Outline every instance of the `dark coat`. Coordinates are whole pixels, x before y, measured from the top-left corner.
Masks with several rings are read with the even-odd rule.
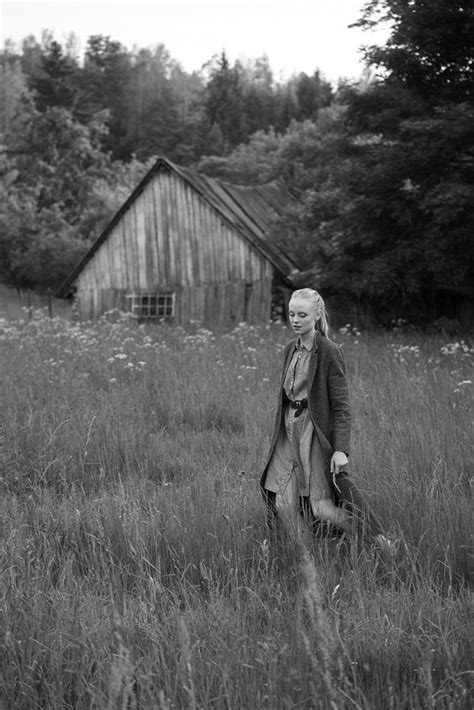
[[[342,348],[317,331],[315,337],[314,345],[311,353],[308,374],[308,408],[314,427],[323,434],[333,451],[338,450],[350,455],[350,441],[351,415],[344,357]],[[261,479],[261,485],[264,485],[266,474],[283,422],[283,415],[284,393],[283,386],[288,368],[298,340],[294,339],[286,347],[284,353],[284,365],[281,379],[277,410],[269,453]]]

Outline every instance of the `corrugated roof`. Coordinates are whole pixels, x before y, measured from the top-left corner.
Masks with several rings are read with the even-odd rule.
[[[294,201],[290,193],[277,181],[258,186],[238,186],[199,174],[189,169],[176,165],[164,158],[159,158],[106,227],[59,289],[57,296],[66,297],[75,279],[132,204],[158,171],[168,170],[177,174],[190,185],[228,222],[249,242],[259,251],[285,276],[297,267],[291,259],[280,251],[272,241],[270,232],[272,225]]]

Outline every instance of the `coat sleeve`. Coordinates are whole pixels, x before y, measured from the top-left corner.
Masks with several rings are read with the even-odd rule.
[[[339,347],[333,351],[329,366],[328,385],[328,390],[330,402],[333,413],[333,442],[334,450],[341,451],[349,455],[350,451],[351,421],[351,411],[344,355],[342,349]]]
[[[260,481],[260,485],[264,487],[265,480],[267,471],[278,437],[281,425],[283,413],[283,386],[287,360],[290,350],[293,347],[291,342],[285,347],[283,361],[283,367],[280,379],[278,393],[273,430],[269,451],[264,469]]]

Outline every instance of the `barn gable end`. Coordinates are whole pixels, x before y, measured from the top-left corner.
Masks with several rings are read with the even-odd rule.
[[[160,158],[59,290],[59,295],[65,296],[75,291],[81,319],[94,319],[109,309],[131,310],[142,316],[173,316],[173,322],[185,323],[192,319],[211,325],[231,325],[240,321],[263,322],[271,318],[272,286],[276,275],[282,282],[294,267],[293,263],[275,249],[268,237],[269,222],[277,216],[282,203],[291,199],[287,194],[275,197],[278,187],[236,188],[197,175]],[[265,191],[279,204],[276,210],[265,197]],[[252,198],[246,201],[238,191],[247,189]]]

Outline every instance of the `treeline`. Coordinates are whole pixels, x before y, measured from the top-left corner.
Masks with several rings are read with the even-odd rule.
[[[330,104],[333,94],[331,85],[316,71],[311,77],[303,73],[283,83],[276,83],[266,56],[244,63],[238,61],[231,65],[225,53],[214,57],[198,72],[186,73],[161,43],[153,48],[128,50],[118,42],[101,35],[88,37],[82,62],[78,57],[73,35],[64,47],[45,31],[40,42],[31,36],[24,40],[19,51],[7,46],[3,54],[3,65],[22,73],[39,113],[56,106],[68,111],[73,119],[87,126],[101,111],[106,114],[108,132],[102,137],[101,147],[115,159],[127,161],[134,156],[141,161],[160,154],[183,164],[194,162],[204,154],[226,154],[258,130],[267,130],[271,127],[278,132],[284,132],[292,120],[316,119],[319,108]]]
[[[316,70],[312,76],[301,74],[284,83],[275,82],[266,58],[231,65],[225,54],[212,58],[200,73],[187,74],[162,46],[130,52],[109,37],[90,37],[83,62],[77,61],[73,41],[63,47],[46,33],[39,43],[29,37],[19,50],[7,45],[2,55],[0,112],[1,148],[0,274],[18,287],[56,285],[159,154],[232,181],[250,184],[280,178],[298,198],[298,206],[277,228],[277,240],[300,263],[304,283],[335,292],[386,317],[409,315],[435,319],[444,300],[472,294],[474,213],[474,11],[470,0],[401,3],[396,0],[369,0],[358,23],[366,28],[388,20],[392,29],[386,46],[366,48],[367,75],[355,85],[340,84],[335,92]]]

